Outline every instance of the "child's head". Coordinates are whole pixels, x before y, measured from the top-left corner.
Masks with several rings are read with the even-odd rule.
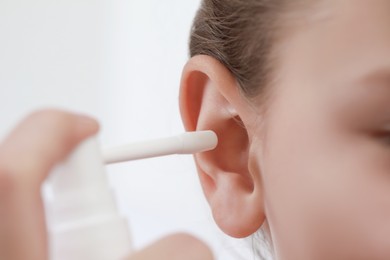
[[[390,1],[386,0],[204,0],[195,20],[191,36],[191,58],[184,69],[181,87],[181,112],[187,130],[213,129],[219,136],[219,145],[216,150],[194,156],[203,188],[217,223],[227,234],[237,237],[249,236],[263,226],[268,234],[278,259],[390,259]]]

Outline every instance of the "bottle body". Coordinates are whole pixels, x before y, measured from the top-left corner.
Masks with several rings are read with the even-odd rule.
[[[104,166],[97,141],[92,138],[85,141],[70,155],[68,159],[53,172],[47,182],[44,196],[45,200],[46,216],[48,226],[50,253],[50,259],[55,260],[72,259],[76,260],[87,259],[105,260],[120,259],[131,253],[131,243],[127,221],[119,214],[112,190],[109,188]]]

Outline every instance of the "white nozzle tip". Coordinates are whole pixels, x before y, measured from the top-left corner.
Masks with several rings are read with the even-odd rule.
[[[215,132],[214,132],[210,130],[206,130],[208,131],[187,132],[180,136],[182,139],[183,145],[183,149],[181,153],[185,154],[189,154],[202,152],[209,151],[215,149],[218,143],[218,138]]]

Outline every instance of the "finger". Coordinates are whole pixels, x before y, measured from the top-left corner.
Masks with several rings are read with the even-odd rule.
[[[56,163],[60,161],[83,139],[97,132],[98,128],[96,121],[84,116],[78,116],[67,112],[56,110],[44,110],[33,113],[29,116],[18,126],[10,134],[0,147],[0,163],[1,171],[6,174],[12,174],[12,177],[17,177],[21,184],[26,182],[28,187],[31,187],[31,183],[35,183],[35,187],[39,187],[42,181],[45,179],[48,172]]]
[[[42,201],[40,195],[40,186],[50,170],[55,164],[65,158],[70,151],[83,139],[97,132],[98,126],[94,120],[69,113],[55,110],[44,110],[33,114],[28,117],[18,126],[11,133],[0,146],[0,259],[47,259],[47,246],[44,214]]]
[[[191,260],[210,260],[214,259],[211,251],[204,243],[197,239],[187,234],[175,234],[160,240],[143,250],[131,256],[128,260],[184,260],[182,259]]]

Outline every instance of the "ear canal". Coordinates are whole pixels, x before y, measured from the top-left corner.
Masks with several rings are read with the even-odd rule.
[[[207,153],[199,154],[200,157],[205,157],[203,161],[206,162],[212,161],[216,163],[214,165],[219,171],[223,171],[227,174],[239,174],[240,178],[237,178],[236,181],[240,181],[241,188],[249,191],[253,190],[253,184],[249,175],[247,163],[248,161],[248,154],[249,142],[247,132],[240,119],[237,115],[236,117],[226,118],[222,122],[215,120],[213,125],[211,126],[214,131],[216,131],[219,141],[218,146],[214,150]]]
[[[206,197],[211,207],[214,219],[220,228],[229,235],[235,237],[246,237],[258,230],[263,222],[264,218],[261,196],[255,192],[255,185],[259,184],[257,180],[248,169],[248,158],[249,142],[247,132],[239,116],[234,116],[229,119],[225,118],[223,123],[214,121],[217,125],[211,128],[218,133],[219,139],[219,144],[215,150],[195,155],[199,174]]]

